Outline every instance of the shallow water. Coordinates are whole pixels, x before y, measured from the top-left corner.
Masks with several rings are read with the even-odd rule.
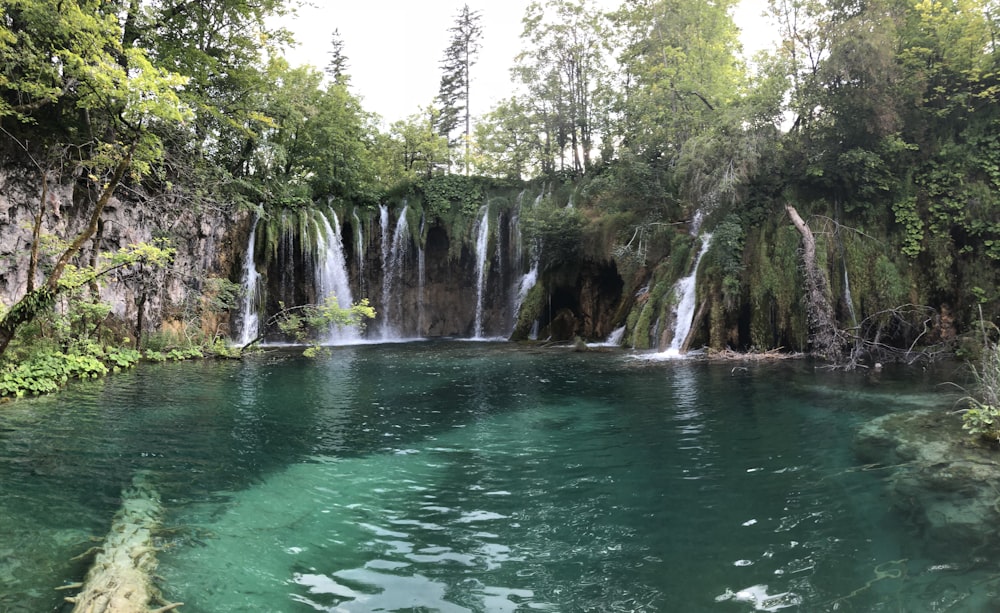
[[[688,361],[644,362],[618,352],[573,353],[489,343],[416,343],[335,348],[329,357],[310,361],[288,352],[238,362],[165,364],[74,387],[62,394],[0,408],[0,611],[58,611],[61,597],[53,587],[82,579],[86,563],[70,561],[106,532],[123,489],[140,470],[158,487],[166,514],[159,573],[167,599],[185,602],[186,613],[241,611],[985,611],[997,586],[999,554],[971,554],[965,545],[927,547],[918,530],[893,512],[883,485],[887,470],[863,470],[852,453],[852,439],[860,423],[887,412],[951,406],[955,397],[936,383],[954,374],[903,370],[871,375],[818,372],[805,362],[754,365],[745,370]]]

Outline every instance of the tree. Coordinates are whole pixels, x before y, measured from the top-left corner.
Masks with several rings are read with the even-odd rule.
[[[744,72],[737,53],[739,46],[738,32],[731,15],[736,0],[711,1],[707,0],[638,0],[629,3],[612,16],[623,50],[619,60],[622,72],[618,107],[620,115],[619,136],[625,145],[647,158],[658,158],[669,164],[675,159],[685,141],[698,133],[712,120],[717,110],[731,103],[741,90]]]
[[[252,162],[261,132],[271,124],[264,110],[269,86],[266,58],[280,57],[283,47],[291,43],[291,33],[276,25],[278,18],[289,10],[285,0],[205,0],[198,2],[170,0],[152,0],[140,9],[137,0],[128,0],[131,8],[126,23],[132,23],[137,41],[147,48],[158,63],[189,77],[189,82],[180,94],[181,98],[196,114],[193,123],[171,136],[174,142],[171,170],[182,174],[184,184],[213,184],[204,197],[216,199],[221,207],[234,201],[253,202],[255,187],[247,185],[247,177],[253,174]]]
[[[566,170],[568,161],[573,172],[580,173],[591,169],[591,158],[601,126],[599,120],[607,114],[597,107],[607,75],[604,57],[607,50],[602,15],[589,0],[549,0],[544,6],[535,1],[526,9],[522,39],[530,46],[518,55],[513,74],[527,88],[538,126],[544,135],[541,142],[546,158],[542,163],[543,171]]]
[[[43,283],[36,287],[33,279],[25,294],[0,318],[0,356],[5,351],[20,326],[28,322],[50,306],[58,293],[89,281],[88,276],[66,275],[75,257],[98,229],[104,209],[122,182],[139,180],[150,174],[163,155],[163,143],[156,131],[163,126],[188,121],[193,117],[178,95],[187,80],[179,74],[156,68],[144,50],[130,46],[113,7],[98,2],[61,0],[6,0],[1,3],[0,50],[5,64],[0,82],[0,120],[12,127],[2,130],[13,143],[28,150],[27,139],[19,140],[16,134],[43,121],[54,122],[55,128],[42,134],[44,151],[62,151],[64,164],[87,178],[76,184],[80,198],[89,208],[83,228],[63,242]],[[38,226],[48,200],[46,193],[51,167],[36,162],[42,192],[33,237],[32,253],[37,254]],[[34,254],[30,266],[37,265]]]
[[[540,141],[534,124],[525,103],[517,97],[512,97],[497,104],[476,126],[476,168],[483,175],[522,180],[538,173],[539,166],[536,155],[540,149]]]
[[[480,48],[481,27],[479,23],[481,15],[478,11],[472,11],[466,3],[456,18],[455,24],[449,29],[451,39],[441,63],[442,75],[438,97],[440,112],[437,121],[438,133],[448,138],[458,126],[459,119],[464,117],[464,130],[463,134],[464,152],[463,164],[464,173],[468,176],[470,169],[471,127],[471,69],[474,65]],[[454,142],[449,137],[449,147]]]
[[[338,29],[335,29],[331,37],[331,50],[329,54],[331,58],[326,67],[326,73],[332,77],[337,84],[346,84],[349,80],[349,76],[346,71],[348,67],[348,59],[344,51],[344,42]]]
[[[262,116],[267,118],[257,133],[250,163],[250,180],[259,188],[257,201],[281,205],[307,205],[317,198],[333,198],[361,203],[373,200],[375,189],[369,149],[372,129],[370,117],[361,109],[360,101],[348,91],[347,83],[335,82],[323,88],[323,74],[310,66],[291,68],[283,58],[275,58],[268,64],[267,79],[272,84],[263,96],[261,106]]]
[[[399,170],[400,178],[411,179],[422,177],[430,177],[438,170],[446,167],[449,156],[448,140],[434,129],[437,124],[437,111],[433,106],[429,106],[421,113],[412,115],[406,119],[394,122],[391,127],[387,153],[393,163]]]

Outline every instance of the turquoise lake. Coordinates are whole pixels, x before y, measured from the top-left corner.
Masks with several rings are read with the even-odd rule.
[[[830,372],[803,361],[745,365],[645,360],[618,350],[583,352],[500,343],[419,342],[332,348],[329,356],[309,360],[292,351],[273,351],[244,360],[146,365],[104,380],[74,384],[58,395],[0,406],[0,612],[64,611],[59,585],[82,580],[87,563],[72,560],[102,539],[133,476],[143,474],[158,490],[164,510],[158,583],[168,601],[184,601],[183,613],[428,611],[457,612],[585,611],[990,611],[1000,583],[1000,548],[932,542],[895,509],[884,483],[892,467],[863,466],[854,453],[854,437],[861,424],[886,413],[931,408],[950,411],[958,395],[940,382],[958,376],[954,370],[892,367],[879,374]]]

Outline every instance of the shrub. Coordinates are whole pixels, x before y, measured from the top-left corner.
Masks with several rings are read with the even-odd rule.
[[[978,364],[971,367],[975,387],[971,394],[963,399],[969,406],[963,414],[963,428],[975,436],[1000,442],[1000,343],[992,340],[986,335],[985,324],[982,331],[984,347]]]

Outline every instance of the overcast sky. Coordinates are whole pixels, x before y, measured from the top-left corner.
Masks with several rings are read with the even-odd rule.
[[[498,101],[510,95],[513,87],[509,73],[514,58],[521,49],[522,16],[530,0],[425,0],[316,0],[316,6],[300,8],[297,19],[286,23],[301,44],[285,54],[292,65],[310,64],[322,69],[328,63],[332,31],[339,29],[349,63],[348,72],[354,93],[360,95],[365,109],[379,114],[387,124],[411,115],[430,104],[437,93],[440,77],[440,60],[449,41],[448,31],[464,3],[481,13],[482,36],[480,53],[472,74],[471,107],[474,115],[484,114]],[[766,5],[766,0],[742,0],[736,15],[738,25],[744,30],[744,48],[750,54],[767,44],[767,25],[760,15]],[[612,8],[621,4],[615,0],[598,0],[600,5]]]

